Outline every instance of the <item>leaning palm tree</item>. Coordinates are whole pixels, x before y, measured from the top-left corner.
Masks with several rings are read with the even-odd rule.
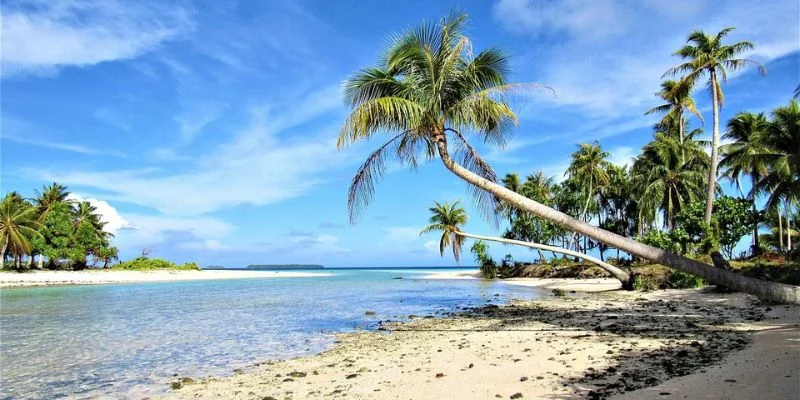
[[[430,224],[421,231],[419,235],[442,231],[439,248],[441,256],[451,245],[454,257],[458,262],[462,249],[464,238],[497,242],[516,245],[574,256],[596,264],[608,272],[622,283],[623,288],[630,290],[633,286],[633,281],[630,274],[614,266],[603,261],[579,252],[542,244],[498,237],[479,235],[464,232],[460,229],[467,221],[467,215],[463,207],[461,208],[458,201],[452,204],[435,202],[434,206],[429,209],[432,214],[429,220]]]
[[[681,79],[677,81],[673,80],[666,80],[661,83],[661,90],[655,95],[667,102],[649,110],[644,114],[659,113],[664,115],[659,125],[667,126],[674,125],[677,121],[678,133],[678,137],[682,145],[684,141],[685,120],[684,115],[685,111],[692,112],[702,123],[703,119],[701,114],[697,109],[691,94],[693,88],[694,82],[688,79]]]
[[[505,77],[509,68],[508,57],[499,50],[491,49],[475,52],[471,48],[470,41],[462,33],[466,16],[457,15],[440,20],[439,25],[427,24],[396,36],[377,66],[360,70],[345,82],[345,101],[352,109],[339,134],[337,146],[340,150],[357,141],[367,141],[379,133],[392,133],[391,138],[368,156],[364,164],[358,169],[349,189],[348,200],[351,222],[355,222],[374,194],[374,183],[385,171],[387,157],[393,156],[413,169],[421,159],[430,160],[437,156],[447,169],[470,184],[476,199],[484,212],[494,213],[500,200],[564,227],[637,256],[691,273],[711,282],[757,295],[766,299],[788,302],[800,302],[800,290],[795,286],[778,284],[749,278],[656,248],[596,227],[505,188],[497,182],[495,173],[467,140],[467,135],[473,135],[490,144],[502,144],[518,118],[509,105],[512,94],[542,88],[537,85],[509,84]]]
[[[741,192],[741,177],[748,174],[751,179],[751,189],[747,196],[752,201],[753,213],[753,254],[758,255],[760,247],[758,230],[759,220],[756,203],[757,184],[767,173],[767,165],[762,155],[766,150],[763,142],[763,138],[770,124],[764,113],[757,114],[741,112],[728,122],[728,128],[722,138],[733,142],[720,147],[722,158],[719,164],[725,169],[724,176],[737,184]]]
[[[688,36],[687,44],[674,53],[687,61],[667,71],[664,75],[675,75],[681,73],[688,74],[683,78],[688,82],[696,82],[703,75],[708,75],[708,83],[712,97],[712,106],[713,122],[711,155],[704,220],[706,224],[710,224],[717,178],[719,135],[719,108],[723,105],[724,97],[720,83],[726,81],[728,71],[740,70],[750,64],[757,66],[762,75],[766,75],[766,69],[758,62],[744,58],[735,58],[742,53],[755,47],[752,42],[743,41],[728,45],[723,44],[722,40],[734,29],[729,27],[712,36],[701,31],[694,31]]]
[[[461,252],[463,245],[463,237],[456,234],[462,225],[466,224],[468,218],[464,208],[459,206],[459,200],[452,204],[445,202],[444,204],[434,201],[435,205],[429,209],[432,215],[429,220],[429,225],[420,232],[421,235],[433,232],[442,231],[439,247],[441,257],[448,247],[452,247],[453,255],[456,261],[459,261]]]
[[[21,199],[12,192],[3,199],[0,203],[0,253],[4,262],[6,251],[9,251],[15,260],[15,266],[20,267],[19,261],[22,255],[27,254],[31,254],[31,246],[30,239],[41,234],[37,231],[40,226],[36,219],[36,208]]]

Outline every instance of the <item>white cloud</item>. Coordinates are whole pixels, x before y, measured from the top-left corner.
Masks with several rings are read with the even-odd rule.
[[[593,118],[609,121],[630,114],[631,110],[645,110],[656,104],[655,95],[663,73],[681,60],[671,55],[683,43],[690,30],[697,29],[714,32],[728,25],[738,28],[730,35],[730,40],[750,40],[756,43],[756,50],[750,55],[765,62],[800,48],[797,18],[798,2],[714,2],[707,0],[675,7],[674,2],[660,1],[631,2],[619,0],[542,2],[530,0],[501,0],[495,5],[494,14],[506,29],[519,34],[536,36],[542,41],[537,47],[537,56],[530,60],[548,59],[548,64],[531,66],[539,71],[535,79],[553,87],[558,92],[558,101],[540,104],[544,107],[578,108]]]
[[[390,244],[405,243],[413,242],[419,240],[421,228],[417,227],[387,227],[383,229],[386,234],[385,240]]]
[[[330,169],[341,165],[353,155],[338,154],[334,139],[327,131],[320,134],[297,134],[288,139],[278,135],[281,131],[311,120],[339,106],[339,102],[330,100],[331,90],[326,88],[310,95],[306,101],[296,104],[296,110],[271,117],[267,109],[254,109],[250,125],[238,131],[229,142],[218,145],[209,154],[183,169],[174,171],[155,168],[135,170],[97,171],[33,171],[42,179],[59,181],[69,185],[98,189],[110,193],[105,197],[111,200],[137,204],[158,210],[166,215],[190,216],[245,204],[266,205],[303,195],[326,180],[321,175]]]
[[[632,166],[634,158],[638,155],[640,150],[630,146],[621,146],[609,150],[610,156],[607,160],[611,163],[621,167],[627,165],[628,167]]]
[[[1,25],[3,51],[2,64],[3,76],[31,72],[51,72],[63,66],[80,66],[97,64],[102,62],[134,58],[153,49],[164,41],[174,38],[191,29],[189,14],[182,8],[165,6],[160,2],[147,4],[114,0],[82,1],[69,0],[65,1],[32,0],[8,2],[4,4]]]
[[[101,156],[120,157],[127,157],[127,155],[121,152],[113,150],[101,150],[81,145],[57,142],[50,140],[42,140],[29,137],[31,136],[23,137],[16,136],[7,132],[4,132],[0,139],[11,141],[26,145],[57,150],[61,150],[80,154]]]
[[[120,215],[118,211],[106,201],[90,197],[88,198],[72,192],[68,197],[68,199],[78,202],[87,201],[96,208],[96,212],[100,217],[101,222],[105,222],[104,231],[115,234],[121,229],[128,229],[133,228],[133,225]]]

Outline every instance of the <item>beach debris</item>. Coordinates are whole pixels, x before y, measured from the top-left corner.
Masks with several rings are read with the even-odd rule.
[[[523,397],[522,393],[518,393],[520,392],[513,394],[509,397],[512,399],[519,399],[523,398]]]
[[[352,379],[358,377],[359,375],[355,373],[351,374],[350,374],[345,377],[347,379]]]
[[[441,378],[445,376],[445,374],[441,372],[438,373],[434,376],[437,378]]]
[[[287,375],[294,378],[299,378],[306,377],[308,373],[304,372],[294,371],[287,374]]]

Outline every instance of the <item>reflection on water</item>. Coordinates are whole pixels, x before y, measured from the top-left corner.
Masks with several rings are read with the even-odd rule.
[[[258,361],[296,356],[319,352],[331,344],[330,332],[372,327],[378,320],[400,318],[412,314],[430,314],[507,298],[528,298],[540,296],[543,291],[477,280],[424,280],[418,271],[401,270],[383,271],[338,271],[331,277],[305,278],[286,278],[10,289],[0,290],[0,398],[74,398],[143,396],[162,392],[173,375],[188,376],[222,375]],[[375,316],[365,316],[365,310],[377,311]]]

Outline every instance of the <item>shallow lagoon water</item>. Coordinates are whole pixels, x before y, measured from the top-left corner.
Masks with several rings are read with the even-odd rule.
[[[424,275],[442,271],[430,269],[393,269],[389,270],[325,270],[333,276],[107,285],[69,286],[1,290],[0,298],[0,398],[118,398],[143,397],[164,392],[173,375],[190,376],[225,375],[256,362],[311,354],[324,350],[333,343],[331,333],[374,328],[379,320],[402,319],[409,315],[430,315],[491,302],[500,303],[512,298],[526,299],[546,296],[546,291],[481,280],[428,280]],[[366,316],[364,311],[375,311],[375,315]]]

